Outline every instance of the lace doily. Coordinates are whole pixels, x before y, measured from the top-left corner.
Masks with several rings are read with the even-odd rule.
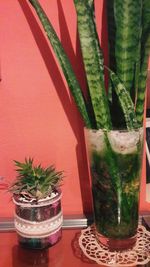
[[[92,226],[88,227],[88,228],[81,231],[81,234],[79,238],[79,245],[83,252],[89,259],[93,260],[99,264],[106,266],[123,267],[127,266],[126,267],[138,265],[142,265],[148,263],[150,260],[150,232],[147,231],[144,226],[140,225],[139,224],[137,235],[137,240],[135,245],[132,249],[128,250],[118,251],[111,251],[106,247],[98,243],[95,237],[94,232],[94,227]]]

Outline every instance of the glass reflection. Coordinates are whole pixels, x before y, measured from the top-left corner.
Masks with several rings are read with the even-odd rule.
[[[18,246],[13,247],[13,267],[20,267],[18,266],[24,267],[31,266],[44,267],[48,267],[49,257],[48,250],[30,250],[24,249],[17,245]]]

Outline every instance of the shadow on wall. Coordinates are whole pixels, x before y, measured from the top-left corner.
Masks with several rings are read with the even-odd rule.
[[[79,114],[77,124],[75,120],[77,116],[78,111],[76,107],[73,99],[69,96],[54,57],[49,47],[48,42],[45,37],[36,20],[29,6],[25,0],[18,0],[19,3],[23,11],[25,16],[33,35],[42,57],[47,68],[49,74],[52,80],[58,96],[69,122],[73,132],[77,140],[77,146],[76,151],[78,167],[80,181],[81,193],[83,207],[83,211],[85,215],[89,214],[92,210],[91,197],[90,183],[88,171],[87,162],[85,145],[84,136],[83,124],[80,118]],[[59,0],[58,1],[58,7],[59,19],[61,38],[62,43],[67,52],[73,66],[76,66],[74,70],[81,81],[81,83],[85,83],[83,81],[84,72],[83,74],[83,66],[78,66],[81,56],[79,45],[79,41],[77,38],[77,51],[76,56],[73,50],[71,43],[63,9]]]

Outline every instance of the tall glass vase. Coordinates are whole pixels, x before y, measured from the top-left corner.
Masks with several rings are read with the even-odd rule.
[[[143,148],[143,129],[128,131],[119,131],[115,130],[109,131],[104,131],[100,130],[86,130],[86,134],[87,144],[92,181],[92,190],[96,238],[97,238],[99,242],[106,246],[111,250],[120,250],[130,248],[135,244],[139,215],[139,202],[140,182]]]

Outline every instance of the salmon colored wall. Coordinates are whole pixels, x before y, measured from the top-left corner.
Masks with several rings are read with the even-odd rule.
[[[34,157],[36,162],[40,162],[45,166],[50,164],[54,164],[58,170],[65,170],[65,175],[64,184],[62,188],[63,194],[63,198],[62,202],[64,214],[79,214],[91,212],[91,199],[84,140],[83,123],[68,90],[67,86],[53,53],[40,26],[33,10],[29,6],[27,0],[0,0],[0,21],[1,29],[0,37],[1,69],[0,98],[0,175],[9,181],[13,181],[15,174],[13,160],[24,160],[24,158],[29,156]],[[82,68],[80,64],[80,52],[76,26],[76,17],[73,4],[73,0],[41,0],[40,2],[45,10],[62,41],[82,85],[85,89],[85,83]],[[8,193],[0,190],[0,208],[1,216],[12,216],[13,212],[13,206]],[[100,20],[103,1],[96,0],[99,29],[99,34],[101,31]],[[102,44],[107,44],[103,38]]]

